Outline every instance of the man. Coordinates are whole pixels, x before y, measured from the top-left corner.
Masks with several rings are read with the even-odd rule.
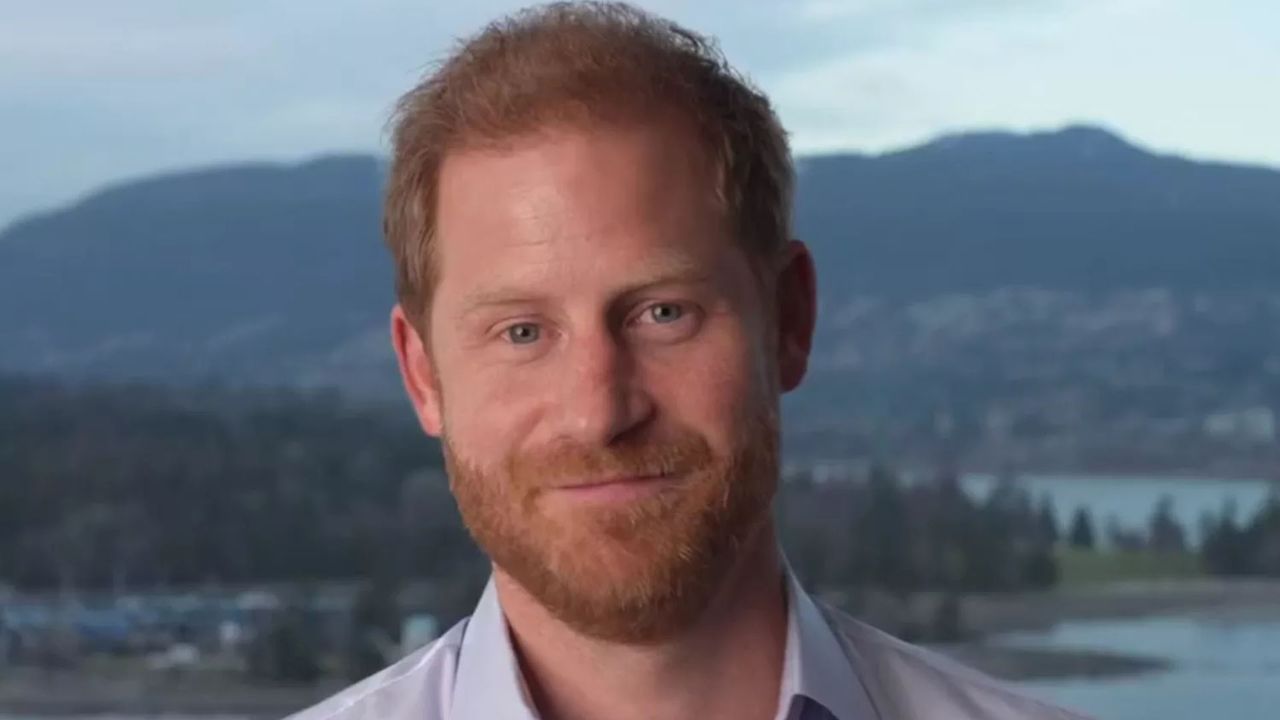
[[[493,561],[492,579],[473,614],[427,648],[298,716],[299,720],[584,719],[1002,720],[1075,718],[815,604],[790,575],[778,549],[769,510],[778,480],[778,397],[803,379],[815,321],[815,273],[808,249],[789,235],[792,173],[785,135],[766,99],[736,76],[704,38],[622,4],[560,4],[521,13],[487,27],[401,100],[396,119],[384,230],[397,268],[398,303],[392,314],[392,335],[405,386],[425,432],[441,438],[453,493],[467,527]]]

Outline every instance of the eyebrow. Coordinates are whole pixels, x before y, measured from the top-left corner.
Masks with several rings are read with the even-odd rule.
[[[692,262],[683,259],[659,263],[645,273],[644,277],[626,285],[614,294],[614,298],[623,298],[662,286],[678,284],[705,284],[711,282],[712,274],[695,267]],[[517,285],[473,291],[465,296],[461,304],[460,319],[486,309],[535,304],[546,301],[546,295]]]

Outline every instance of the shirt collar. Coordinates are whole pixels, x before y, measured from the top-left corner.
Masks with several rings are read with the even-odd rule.
[[[494,582],[491,577],[465,629],[458,657],[451,716],[464,720],[496,718],[515,720],[537,720],[537,714],[524,686]]]
[[[788,600],[788,621],[778,718],[790,718],[792,707],[803,698],[818,703],[837,720],[876,720],[877,716],[853,665],[845,653],[828,621],[801,585],[784,558],[783,563]],[[459,654],[452,704],[453,716],[465,720],[476,718],[501,718],[515,720],[538,720],[522,678],[494,583],[491,577],[466,627]]]
[[[778,718],[792,718],[792,709],[805,698],[820,705],[836,720],[877,720],[878,716],[855,668],[839,641],[830,623],[793,573],[784,556],[783,563],[788,600],[788,626],[779,705]]]

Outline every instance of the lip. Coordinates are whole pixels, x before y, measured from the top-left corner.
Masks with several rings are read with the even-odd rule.
[[[554,488],[554,493],[570,500],[584,502],[623,502],[644,497],[660,491],[672,482],[673,477],[662,475],[638,476],[591,481]]]

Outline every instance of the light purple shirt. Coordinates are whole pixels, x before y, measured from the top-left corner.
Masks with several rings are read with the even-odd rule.
[[[908,645],[813,600],[787,568],[788,623],[780,697],[774,720],[1087,720],[1081,716],[1020,695],[1003,684],[931,652]],[[288,720],[535,720],[538,716],[526,694],[496,591],[491,579],[471,617],[458,623],[439,639],[379,673],[296,715]]]

